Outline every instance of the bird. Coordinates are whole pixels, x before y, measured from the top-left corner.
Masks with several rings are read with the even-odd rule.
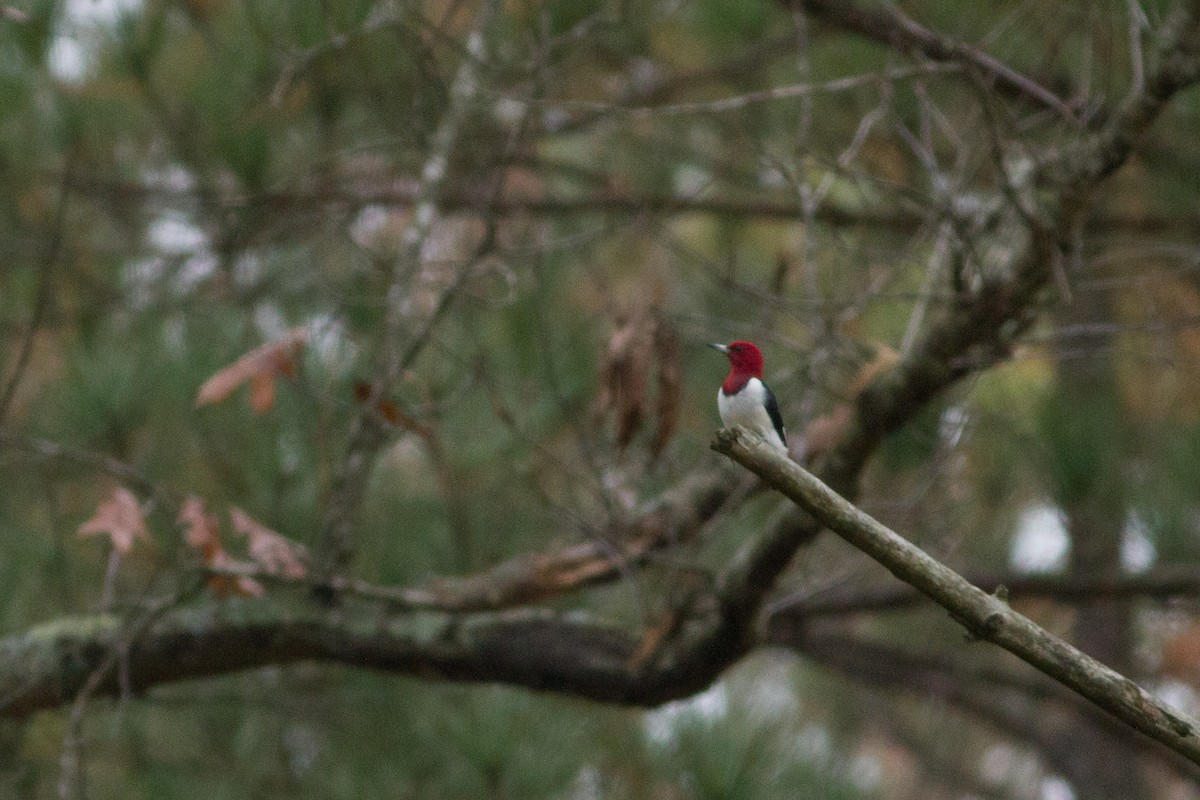
[[[762,379],[764,360],[760,349],[750,341],[736,341],[727,345],[715,343],[708,345],[728,356],[731,366],[730,372],[717,392],[718,409],[723,425],[727,427],[742,425],[752,430],[785,455],[788,453],[785,429],[775,396]]]

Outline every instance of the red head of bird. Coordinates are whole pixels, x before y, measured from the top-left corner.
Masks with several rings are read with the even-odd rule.
[[[764,360],[761,351],[754,343],[747,341],[736,341],[726,345],[714,344],[710,346],[726,354],[731,364],[731,370],[722,387],[727,394],[734,394],[752,378],[762,379]]]

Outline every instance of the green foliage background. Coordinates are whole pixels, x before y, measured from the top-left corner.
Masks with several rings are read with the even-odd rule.
[[[368,375],[377,351],[388,284],[410,210],[393,198],[423,167],[474,4],[304,0],[30,1],[0,23],[0,380],[11,381],[27,341],[30,353],[2,429],[127,461],[151,481],[202,497],[217,512],[236,506],[297,541],[315,546],[330,481],[354,415],[353,382]],[[711,462],[712,395],[725,367],[704,343],[745,337],[765,343],[771,379],[793,430],[842,403],[866,364],[901,347],[923,289],[934,236],[904,230],[728,213],[663,214],[647,209],[514,214],[500,222],[497,249],[475,272],[392,396],[441,434],[456,494],[448,499],[418,439],[398,434],[370,480],[353,571],[370,582],[408,584],[601,534],[624,513]],[[300,665],[170,688],[89,710],[84,731],[89,797],[851,798],[891,796],[887,732],[897,725],[954,745],[951,760],[977,765],[995,740],[925,697],[883,696],[776,652],[754,657],[700,699],[646,714],[488,686],[466,688]],[[700,103],[758,90],[906,67],[885,49],[802,25],[779,5],[755,0],[591,4],[507,2],[488,36],[486,85],[449,166],[462,200],[423,265],[399,265],[412,306],[403,335],[412,341],[470,240],[476,201],[500,162],[512,183],[571,202],[600,195],[794,202],[826,181],[824,198],[851,214],[936,206],[935,191],[899,131],[921,132],[929,96],[944,116],[929,137],[938,158],[953,159],[956,134],[978,124],[975,92],[940,74],[909,82],[752,103],[733,113],[614,113],[529,139],[512,156],[510,114],[528,112],[531,129],[632,96],[653,82],[746,61],[663,94],[663,103]],[[1016,357],[935,404],[887,444],[869,476],[866,507],[960,565],[1006,570],[1024,511],[1105,496],[1142,524],[1157,563],[1195,561],[1200,350],[1191,326],[1139,330],[1148,319],[1200,312],[1191,246],[1182,256],[1130,256],[1092,278],[1128,279],[1094,305],[1126,330],[1068,348],[1050,323],[1035,328]],[[0,449],[0,617],[6,633],[98,607],[109,553],[74,532],[115,484],[96,470]],[[1111,100],[1127,88],[1124,3],[1027,3],[1018,17],[996,3],[905,3],[926,24],[986,45],[993,55],[1051,84]],[[654,308],[680,333],[684,384],[676,434],[658,465],[646,458],[652,425],[620,452],[611,421],[594,415],[604,347],[623,318]],[[1099,201],[1104,210],[1153,215],[1193,206],[1200,166],[1195,95],[1181,98],[1131,170]],[[296,380],[282,383],[272,413],[255,415],[241,393],[217,406],[194,407],[196,388],[240,355],[300,324],[313,332]],[[3,728],[0,774],[13,797],[54,797],[66,713]],[[178,524],[161,508],[150,511],[155,544],[120,567],[117,604],[132,604],[187,580]],[[559,604],[636,622],[670,602],[671,566]],[[834,542],[821,542],[787,578],[783,590],[819,593],[873,571]],[[706,568],[725,560],[775,509],[765,497],[727,517],[679,557]],[[952,643],[958,631],[937,613],[864,622],[862,632],[899,642]],[[965,192],[995,190],[988,148],[968,148]],[[838,160],[874,110],[881,114],[847,168]],[[1099,264],[1121,236],[1099,230],[1086,245]],[[1095,368],[1084,389],[1064,365],[1075,358]],[[1039,121],[1028,141],[1054,142],[1062,127]],[[1152,22],[1163,17],[1167,3],[1142,3]],[[879,722],[881,704],[900,722]]]

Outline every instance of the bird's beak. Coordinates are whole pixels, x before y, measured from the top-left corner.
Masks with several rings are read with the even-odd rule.
[[[715,343],[710,343],[708,346],[721,352],[725,354],[729,354],[729,349],[727,345]]]

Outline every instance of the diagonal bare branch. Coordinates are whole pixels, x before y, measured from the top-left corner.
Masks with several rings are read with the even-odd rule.
[[[941,606],[974,637],[997,644],[1082,695],[1132,727],[1155,739],[1200,765],[1200,723],[1170,707],[1129,680],[1013,610],[1000,597],[989,595],[862,511],[792,461],[771,450],[761,438],[741,428],[720,431],[712,447],[745,466],[824,525]]]
[[[881,4],[866,8],[848,0],[788,0],[789,5],[794,5],[818,19],[835,27],[850,31],[898,50],[916,52],[935,60],[962,63],[980,71],[1009,93],[1024,97],[1056,111],[1065,119],[1073,123],[1077,120],[1071,108],[1052,92],[1027,76],[969,43],[930,30],[904,14],[894,6]]]

